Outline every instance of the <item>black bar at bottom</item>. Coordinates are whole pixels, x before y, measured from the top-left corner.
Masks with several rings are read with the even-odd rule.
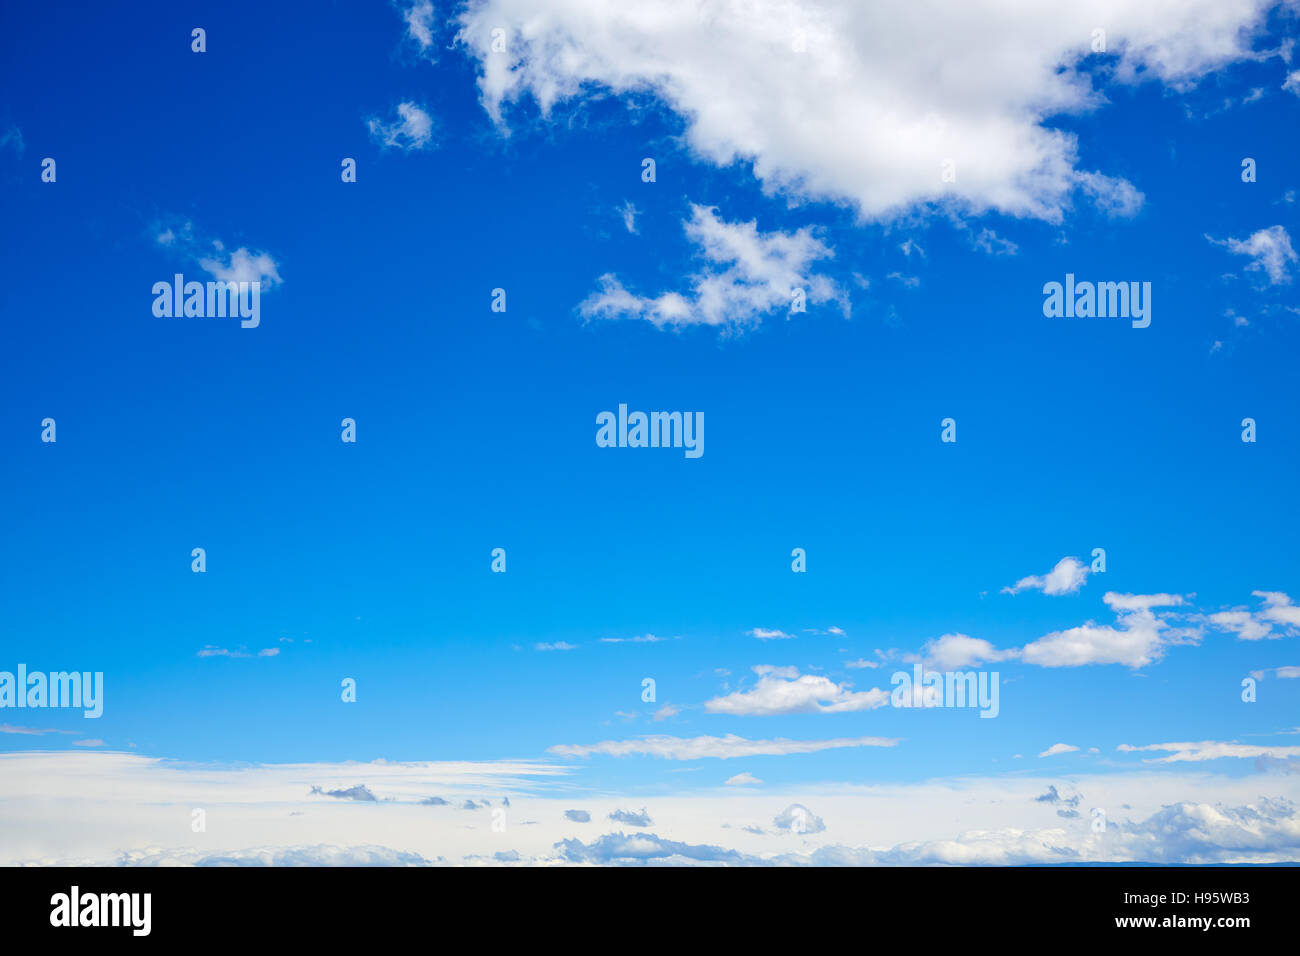
[[[541,943],[572,932],[591,942],[628,943],[643,936],[677,946],[715,939],[733,945],[748,938],[771,945],[773,934],[804,932],[807,944],[858,937],[865,946],[892,940],[922,944],[957,934],[963,939],[1035,942],[1103,938],[1183,943],[1195,937],[1223,945],[1291,932],[1300,872],[1295,866],[1220,867],[793,868],[789,869],[677,868],[373,868],[52,868],[0,869],[0,926],[6,941],[64,942],[187,943],[243,942],[333,945],[353,939],[382,944],[391,932],[451,947],[462,931],[482,942]]]

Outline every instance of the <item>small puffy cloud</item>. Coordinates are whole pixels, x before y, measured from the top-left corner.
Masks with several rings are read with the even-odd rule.
[[[535,644],[535,649],[539,651],[566,651],[576,649],[577,645],[562,641],[556,642],[544,642]]]
[[[1038,755],[1040,758],[1072,752],[1076,752],[1081,748],[1064,743],[1057,743],[1052,745]]]
[[[750,636],[760,640],[793,639],[795,636],[778,629],[754,628],[746,632]]]
[[[644,807],[638,812],[617,809],[608,815],[609,820],[641,828],[650,827],[653,823]]]
[[[725,785],[730,786],[748,786],[760,784],[764,782],[748,772],[743,772],[729,778],[725,781]]]
[[[1015,585],[1001,588],[1002,593],[1013,595],[1025,590],[1039,590],[1049,596],[1077,593],[1086,581],[1090,568],[1074,557],[1063,557],[1046,575],[1031,575],[1018,580]]]
[[[584,319],[643,319],[660,328],[694,325],[741,328],[758,325],[766,314],[790,308],[796,290],[802,289],[807,301],[814,304],[837,301],[846,312],[847,299],[832,280],[811,270],[813,261],[833,257],[833,250],[814,237],[810,226],[791,232],[759,233],[756,222],[727,222],[719,219],[714,208],[692,204],[692,217],[683,224],[686,235],[696,248],[696,253],[707,265],[692,278],[688,293],[666,292],[650,298],[629,292],[617,277],[607,273],[599,279],[600,288],[578,306]]]
[[[1252,261],[1245,267],[1247,271],[1260,272],[1267,276],[1269,285],[1278,285],[1290,283],[1292,266],[1298,261],[1287,230],[1282,225],[1275,225],[1255,232],[1245,240],[1230,238],[1218,240],[1207,234],[1205,238],[1213,244],[1226,247],[1230,253],[1249,257]]]
[[[823,832],[827,829],[823,820],[814,814],[805,806],[796,803],[789,806],[774,818],[773,823],[778,829],[800,834],[813,834]]]
[[[217,280],[229,282],[258,282],[263,290],[268,290],[281,282],[275,260],[266,252],[252,252],[242,247],[226,255],[222,242],[213,242],[214,254],[199,258],[197,263]]]
[[[986,662],[995,662],[1013,658],[1019,654],[1017,650],[998,651],[989,641],[955,633],[944,635],[925,644],[920,651],[926,670],[949,671],[959,670]]]
[[[1282,89],[1290,92],[1300,97],[1300,69],[1289,74],[1283,84]]]
[[[261,291],[265,292],[281,284],[282,280],[278,270],[278,264],[270,253],[241,246],[228,252],[224,241],[201,237],[191,220],[183,220],[155,226],[154,237],[157,244],[189,259],[218,281],[259,283]]]
[[[585,823],[590,822],[591,818],[590,813],[584,810],[570,809],[564,811],[564,818],[574,822]]]
[[[605,741],[590,745],[558,745],[548,748],[548,752],[562,756],[585,757],[594,755],[621,756],[644,755],[674,760],[729,759],[740,757],[810,753],[833,749],[863,747],[892,747],[897,745],[898,738],[869,737],[799,740],[780,738],[768,740],[752,740],[729,734],[723,737],[703,736],[692,738],[682,738],[663,735],[652,735],[624,741]]]
[[[671,704],[665,704],[654,713],[652,719],[655,721],[661,721],[672,717],[681,712],[681,708]]]
[[[413,102],[407,101],[399,104],[396,108],[397,118],[389,122],[385,122],[377,117],[371,117],[366,121],[371,137],[384,148],[397,148],[408,151],[424,149],[433,143],[433,121],[429,113]]]
[[[1046,667],[1068,667],[1117,663],[1134,668],[1141,667],[1161,658],[1169,645],[1176,643],[1193,643],[1200,637],[1196,631],[1173,628],[1153,608],[1180,606],[1185,602],[1181,596],[1168,594],[1136,595],[1107,592],[1102,599],[1117,615],[1116,625],[1098,625],[1092,622],[1050,634],[1025,646],[1020,657],[1028,664]]]
[[[874,669],[881,666],[880,662],[862,659],[851,661],[845,661],[845,667],[852,669]]]
[[[745,716],[758,716],[795,713],[833,713],[868,710],[886,706],[891,698],[889,692],[880,689],[858,692],[849,691],[850,684],[837,684],[821,675],[800,675],[786,668],[782,673],[759,671],[761,675],[757,685],[750,691],[740,691],[706,701],[706,712]]]

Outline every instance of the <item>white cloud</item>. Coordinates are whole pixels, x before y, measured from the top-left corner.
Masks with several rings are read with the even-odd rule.
[[[1081,748],[1064,743],[1057,743],[1052,745],[1038,755],[1040,758],[1072,752],[1076,752]]]
[[[724,785],[733,786],[748,786],[761,784],[763,781],[748,772],[742,772],[726,780]]]
[[[1282,89],[1300,96],[1300,70],[1289,73],[1283,84]]]
[[[50,734],[73,735],[77,735],[77,731],[53,729],[33,728],[12,725],[5,723],[0,725],[0,733],[14,735],[20,735],[41,736]]]
[[[912,783],[802,784],[798,788],[734,786],[633,798],[626,794],[584,795],[575,813],[574,775],[583,771],[552,762],[432,763],[378,761],[326,764],[228,766],[172,762],[129,753],[82,751],[0,754],[0,803],[5,807],[6,839],[0,842],[0,865],[31,863],[50,865],[462,865],[604,863],[848,865],[1013,864],[1065,862],[1264,863],[1300,860],[1300,815],[1295,804],[1300,775],[1293,773],[1210,773],[1202,763],[1070,776],[1071,792],[1084,795],[1077,820],[1057,817],[1058,806],[1035,799],[1061,778],[1016,774],[999,778],[961,777]],[[778,807],[815,805],[828,829],[793,840],[770,825]],[[592,822],[644,801],[659,832],[603,833]],[[376,801],[326,800],[309,795],[310,785],[347,789],[364,781]],[[188,825],[192,807],[215,805],[221,805],[221,826],[194,834]],[[507,795],[512,809],[508,833],[491,833],[491,812]],[[1088,807],[1104,807],[1111,825],[1104,834],[1091,833]],[[573,842],[574,830],[592,832],[593,843]],[[438,793],[454,797],[443,805],[423,802]],[[476,810],[459,809],[472,796]],[[324,831],[334,845],[319,844]]]
[[[652,719],[657,722],[667,719],[680,713],[681,708],[671,704],[666,704],[655,711]]]
[[[662,642],[667,639],[647,633],[648,634],[636,636],[629,638],[601,638],[600,643],[622,643],[626,642],[635,643],[655,643]]]
[[[625,201],[618,209],[627,232],[634,234],[638,232],[636,225],[636,218],[638,211],[635,205],[629,201]]]
[[[991,228],[982,228],[979,233],[970,238],[973,248],[991,255],[1006,255],[1013,256],[1018,254],[1018,244],[1001,237]]]
[[[1239,759],[1269,757],[1277,759],[1300,757],[1300,747],[1245,745],[1236,742],[1203,741],[1199,742],[1164,743],[1141,746],[1119,745],[1116,749],[1122,752],[1167,752],[1168,756],[1145,759],[1149,763],[1197,762],[1224,758],[1235,758]]]
[[[155,226],[155,240],[159,245],[184,255],[218,281],[260,283],[260,290],[265,293],[282,282],[275,259],[268,252],[251,250],[242,246],[228,253],[222,240],[201,238],[190,220]]]
[[[566,651],[576,649],[577,645],[571,644],[564,641],[559,641],[555,642],[544,642],[535,644],[535,649],[539,651]]]
[[[1023,647],[1021,657],[1026,663],[1047,667],[1073,667],[1094,664],[1118,663],[1134,668],[1144,666],[1162,657],[1169,644],[1193,643],[1200,638],[1197,631],[1171,627],[1152,608],[1180,606],[1185,602],[1181,596],[1168,594],[1136,595],[1107,592],[1102,599],[1118,616],[1114,626],[1091,623],[1052,633]]]
[[[789,831],[798,834],[814,834],[824,832],[826,828],[824,821],[805,806],[801,804],[796,803],[790,805],[773,819],[773,824],[777,829]]]
[[[1209,616],[1209,621],[1219,629],[1235,632],[1240,640],[1257,640],[1270,636],[1271,628],[1267,623],[1258,620],[1248,611],[1235,611],[1218,612]]]
[[[926,670],[945,671],[959,670],[988,661],[1001,661],[1019,656],[1017,650],[998,651],[990,642],[963,634],[954,633],[944,635],[925,644],[920,654]]]
[[[674,760],[691,760],[711,758],[726,759],[764,755],[784,755],[819,752],[824,750],[854,747],[892,747],[898,743],[898,739],[877,737],[840,738],[816,740],[792,740],[781,738],[766,740],[750,740],[729,733],[723,737],[704,736],[689,738],[655,735],[620,741],[605,741],[590,745],[558,745],[548,748],[548,752],[563,756],[585,757],[593,755],[622,756],[642,755]]]
[[[1131,203],[1129,187],[1078,169],[1076,136],[1048,125],[1054,116],[1091,111],[1107,102],[1081,67],[1093,28],[1104,23],[1117,64],[1103,76],[1121,84],[1154,79],[1186,89],[1209,72],[1251,55],[1251,36],[1276,0],[1151,0],[1138,6],[1126,0],[1083,0],[1063,6],[1030,0],[974,0],[961,4],[925,2],[883,6],[848,0],[815,0],[757,5],[671,0],[646,5],[616,0],[553,0],[540,9],[534,0],[471,0],[460,19],[460,38],[479,62],[481,102],[503,129],[509,106],[531,97],[546,116],[556,107],[613,92],[621,96],[655,95],[684,120],[684,140],[696,156],[722,167],[743,159],[769,192],[850,203],[866,218],[890,218],[918,205],[950,202],[961,209],[1059,221],[1077,187],[1124,213]],[[491,53],[491,31],[507,27],[507,53]],[[947,158],[955,161],[955,182],[942,182],[939,165]]]
[[[1295,606],[1289,596],[1282,592],[1253,591],[1252,595],[1260,598],[1265,602],[1266,606],[1262,611],[1258,612],[1260,616],[1272,622],[1280,624],[1288,628],[1300,628],[1300,607]]]
[[[241,247],[226,255],[222,244],[218,241],[213,243],[215,255],[200,258],[197,263],[218,280],[230,282],[260,282],[263,292],[281,283],[276,263],[270,255],[264,252],[251,252],[245,248]]]
[[[1217,240],[1207,234],[1205,238],[1213,244],[1226,247],[1231,254],[1249,256],[1252,261],[1245,267],[1247,271],[1262,272],[1267,276],[1269,284],[1275,285],[1291,283],[1291,268],[1297,261],[1297,254],[1292,246],[1290,237],[1286,229],[1279,224],[1255,232],[1245,240],[1232,238]]]
[[[754,628],[745,633],[760,640],[787,639],[793,639],[794,636],[778,629]]]
[[[837,684],[822,676],[800,675],[792,668],[776,672],[771,669],[754,668],[761,675],[757,685],[751,691],[739,691],[707,701],[705,705],[706,712],[744,716],[760,716],[795,713],[835,713],[876,709],[889,704],[890,692],[879,689],[853,693],[847,684]]]
[[[411,101],[404,101],[396,107],[398,118],[391,122],[385,122],[377,117],[372,117],[367,120],[367,126],[372,138],[383,146],[399,148],[407,151],[424,149],[433,142],[433,121],[431,116],[422,108]]]
[[[1144,195],[1126,180],[1114,178],[1095,172],[1076,173],[1076,179],[1079,189],[1090,198],[1101,211],[1114,218],[1132,218],[1140,210],[1144,201]]]
[[[434,9],[431,0],[421,0],[408,7],[403,13],[403,19],[407,26],[407,33],[410,38],[415,41],[421,51],[427,53],[434,44]]]
[[[1253,612],[1241,608],[1212,614],[1206,619],[1218,629],[1235,633],[1242,640],[1276,639],[1300,634],[1300,606],[1296,606],[1288,595],[1282,592],[1253,591],[1252,595],[1263,600],[1264,607]]]
[[[729,223],[718,218],[714,208],[692,204],[691,218],[682,224],[688,238],[696,247],[696,254],[709,264],[692,278],[689,293],[667,292],[649,298],[629,292],[615,275],[605,274],[599,280],[600,288],[578,306],[585,319],[643,318],[659,328],[699,324],[743,328],[760,323],[763,316],[779,309],[789,310],[796,289],[802,289],[809,303],[818,304],[836,300],[847,315],[847,298],[832,280],[809,269],[813,261],[833,257],[832,249],[813,236],[811,226],[792,232],[758,232],[756,221]]]
[[[1047,595],[1054,596],[1077,593],[1085,583],[1091,569],[1073,556],[1063,557],[1046,575],[1031,575],[1021,579],[1013,586],[1003,587],[1000,592],[1013,595],[1025,590],[1039,590]]]

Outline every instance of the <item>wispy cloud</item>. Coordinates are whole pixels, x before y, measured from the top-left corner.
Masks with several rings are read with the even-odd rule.
[[[1247,271],[1263,273],[1270,285],[1290,284],[1292,267],[1298,261],[1288,231],[1281,225],[1275,225],[1255,232],[1244,240],[1232,238],[1219,240],[1207,234],[1205,238],[1213,244],[1226,247],[1230,253],[1249,257],[1251,261],[1245,267]]]
[[[411,100],[397,104],[395,118],[387,122],[377,117],[369,117],[366,122],[371,138],[385,148],[395,148],[407,151],[418,151],[432,146],[434,125],[431,114]]]
[[[707,266],[692,278],[688,293],[668,292],[649,297],[630,293],[616,276],[607,273],[599,279],[600,289],[578,305],[580,314],[587,319],[643,319],[660,328],[700,325],[742,328],[759,324],[764,316],[780,310],[789,311],[799,289],[811,304],[836,301],[847,314],[848,300],[832,279],[811,270],[813,261],[833,257],[833,250],[815,237],[808,226],[793,232],[759,232],[756,222],[728,222],[718,218],[715,208],[692,204],[691,218],[682,223],[688,237]]]
[[[751,740],[729,734],[723,737],[703,736],[692,738],[665,736],[646,736],[630,740],[601,742],[589,745],[558,745],[548,748],[548,752],[562,756],[587,757],[595,755],[618,756],[650,756],[673,760],[726,759],[764,755],[781,755],[811,753],[831,749],[861,747],[891,747],[899,743],[897,739],[878,737],[841,738],[818,740],[792,740],[781,738],[766,740]]]

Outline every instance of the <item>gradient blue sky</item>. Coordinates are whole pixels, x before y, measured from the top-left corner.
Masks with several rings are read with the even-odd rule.
[[[895,218],[866,215],[851,202],[767,188],[751,162],[716,163],[684,138],[692,119],[652,87],[630,96],[595,89],[544,114],[529,96],[508,108],[509,131],[492,123],[476,85],[482,59],[454,37],[447,3],[435,4],[435,59],[406,33],[401,8],[380,3],[236,4],[77,9],[8,4],[0,18],[0,128],[19,131],[0,146],[5,345],[0,354],[0,649],[0,669],[104,671],[105,714],[4,712],[7,723],[67,731],[150,756],[219,763],[545,759],[571,764],[583,786],[638,795],[717,785],[742,770],[774,784],[922,782],[937,775],[1021,773],[1057,741],[1082,748],[1056,758],[1099,774],[1145,766],[1117,745],[1214,740],[1294,745],[1300,680],[1263,679],[1257,704],[1240,702],[1243,676],[1300,662],[1292,627],[1256,642],[1196,620],[1200,637],[1146,666],[1043,667],[1001,660],[1001,715],[897,709],[736,717],[705,712],[705,701],[755,684],[754,665],[790,666],[868,691],[929,641],[956,632],[1014,649],[1083,623],[1114,624],[1103,593],[1184,595],[1184,616],[1263,607],[1256,590],[1300,595],[1296,263],[1276,282],[1221,244],[1279,225],[1295,236],[1299,102],[1283,55],[1234,59],[1188,85],[1112,80],[1113,57],[1093,56],[1078,66],[1105,94],[1093,109],[1043,116],[1041,125],[1078,135],[1077,167],[1129,181],[1144,197],[1134,215],[1110,215],[1079,195],[1056,223],[1031,216],[911,208]],[[609,272],[641,294],[681,288],[702,265],[681,227],[695,203],[766,233],[811,227],[835,255],[816,264],[850,302],[756,315],[744,329],[657,328],[642,320],[586,320],[577,309]],[[261,296],[261,326],[152,316],[152,283],[203,271],[156,236],[186,221],[201,238],[272,255],[283,283]],[[721,761],[548,757],[547,748],[649,735],[811,739],[896,736],[900,745]],[[705,454],[595,447],[595,415],[618,406],[704,412]],[[1153,283],[1153,322],[1044,318],[1041,286],[1065,276]],[[1000,594],[1001,587],[1105,547],[1108,568],[1071,595]],[[422,150],[382,146],[366,126],[409,100],[433,117],[433,140]],[[1277,50],[1296,20],[1280,7],[1265,16],[1250,48]],[[5,735],[6,751],[71,749],[74,735]],[[280,649],[275,657],[198,657],[203,647]],[[1231,776],[1259,773],[1253,760],[1223,759],[1198,767]],[[1017,252],[989,255],[969,239],[988,227]],[[895,656],[878,670],[845,667],[879,649]],[[340,183],[341,158],[357,158],[358,183]],[[340,703],[341,678],[358,680],[358,703]],[[191,27],[207,29],[208,53],[190,52]],[[489,573],[494,547],[508,549],[508,573]],[[791,548],[807,549],[808,573],[791,573]],[[960,440],[941,444],[939,421],[951,415]],[[339,441],[342,418],[358,421],[356,445]],[[39,181],[44,156],[57,159],[57,184]],[[58,420],[57,444],[39,441],[44,417]],[[191,548],[206,548],[208,572],[191,573]],[[752,628],[782,629],[794,639],[758,641]],[[1258,182],[1241,182],[1242,157],[1257,160]],[[1258,442],[1240,441],[1242,418],[1258,421]],[[507,312],[490,311],[492,288],[507,289]],[[657,680],[657,703],[641,702],[642,678]],[[640,181],[644,156],[657,159],[657,182]],[[601,643],[651,633],[659,643]],[[634,234],[619,209],[636,206]]]

